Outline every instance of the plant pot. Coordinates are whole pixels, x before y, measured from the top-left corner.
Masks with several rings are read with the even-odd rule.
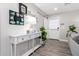
[[[46,42],[47,41],[43,41],[42,46],[45,46]]]

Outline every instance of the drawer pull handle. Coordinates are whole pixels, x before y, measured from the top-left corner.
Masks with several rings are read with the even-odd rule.
[[[24,40],[24,38],[21,39]]]

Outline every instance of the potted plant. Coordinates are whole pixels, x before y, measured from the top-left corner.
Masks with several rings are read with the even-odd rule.
[[[40,29],[41,33],[41,37],[43,42],[43,45],[45,45],[47,38],[47,33],[44,27],[42,26]]]
[[[78,33],[76,30],[76,29],[75,25],[71,25],[70,24],[69,29],[67,32],[66,37],[71,36],[72,33]]]

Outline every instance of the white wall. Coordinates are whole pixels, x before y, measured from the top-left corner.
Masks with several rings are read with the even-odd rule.
[[[75,24],[76,28],[77,26],[77,30],[79,33],[79,11],[76,11],[72,12],[59,15],[60,17],[60,23],[64,23],[64,25],[60,27],[60,39],[66,39],[67,41],[66,34],[67,29],[68,31],[68,26],[74,24]]]
[[[49,16],[48,20],[55,18],[58,17],[60,21],[60,25],[62,23],[64,23],[64,25],[61,25],[60,28],[60,35],[59,33],[60,37],[60,40],[67,40],[66,35],[66,31],[68,30],[68,26],[74,24],[76,25],[78,33],[79,31],[79,11],[72,11],[74,12],[69,12],[55,15]],[[48,27],[49,24],[48,23],[48,22],[48,21],[44,23],[47,24],[48,24],[47,27]],[[56,35],[56,34],[57,33],[53,34]],[[51,35],[53,36],[52,33]]]
[[[9,10],[13,10],[18,12],[18,4],[16,3],[1,3],[0,6],[0,16],[1,20],[0,18],[1,23],[0,21],[1,26],[0,30],[1,28],[1,55],[6,56],[7,55],[11,55],[11,47],[10,49],[11,46],[9,36],[12,35],[21,34],[25,34],[27,29],[27,24],[23,25],[25,26],[21,25],[17,26],[19,25],[10,25],[9,22]],[[29,9],[32,13],[33,14],[37,17],[38,24],[38,28],[39,27],[43,25],[43,21],[44,17],[37,13],[37,9],[36,11],[35,8],[30,4],[26,4],[28,8],[28,11]]]
[[[1,54],[1,22],[0,24],[0,56]],[[0,18],[0,23],[1,21],[1,16]],[[1,12],[0,11],[0,13],[1,13]]]
[[[44,26],[46,30],[46,31],[48,34],[48,27],[49,23],[47,18],[45,18],[44,21]],[[47,38],[49,38],[49,35],[47,34]]]

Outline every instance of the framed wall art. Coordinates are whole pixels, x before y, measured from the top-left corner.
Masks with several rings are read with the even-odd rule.
[[[18,14],[20,13],[10,10],[9,11],[9,24],[16,25],[24,25],[24,15],[22,14]]]
[[[27,6],[21,3],[19,3],[19,13],[22,14],[27,14]]]

